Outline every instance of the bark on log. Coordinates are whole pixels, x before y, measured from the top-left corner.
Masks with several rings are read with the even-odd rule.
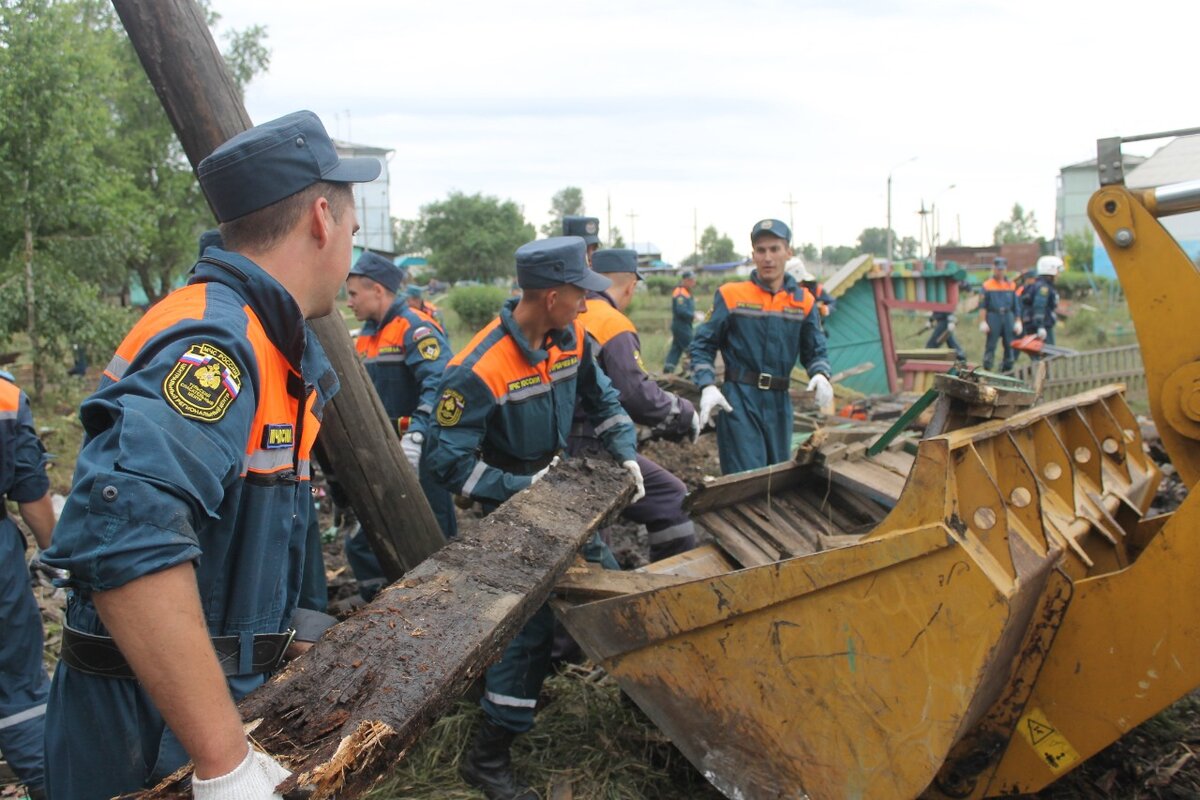
[[[388,579],[395,580],[442,546],[442,535],[416,476],[405,458],[380,402],[355,352],[339,313],[309,322],[339,376],[342,388],[327,410],[320,437]],[[253,124],[195,0],[112,0],[141,62],[175,130],[193,168],[217,146]]]
[[[281,788],[285,799],[355,798],[371,788],[448,706],[501,654],[505,644],[546,599],[592,531],[625,505],[633,487],[629,474],[610,461],[581,460],[563,463],[530,489],[515,496],[488,517],[473,525],[351,618],[333,628],[312,649],[239,704],[245,721],[254,725],[252,737],[294,772]],[[148,793],[137,795],[144,800],[191,797],[185,768]]]

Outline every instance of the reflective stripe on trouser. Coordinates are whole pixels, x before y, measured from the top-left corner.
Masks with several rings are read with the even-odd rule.
[[[517,733],[524,733],[533,727],[536,703],[549,668],[555,635],[555,618],[548,604],[543,604],[509,643],[501,659],[485,672],[485,693],[480,703],[484,712],[495,724]],[[608,546],[595,533],[580,552],[591,563],[599,563],[606,569],[620,569]]]
[[[737,383],[726,383],[720,388],[734,410],[716,414],[717,441],[722,474],[727,475],[792,460],[794,456],[791,446],[793,418],[791,401],[786,391],[761,390],[749,385]]]
[[[0,750],[20,780],[27,785],[41,787],[43,780],[43,737],[45,705],[49,691],[49,681],[43,665],[43,637],[41,616],[29,583],[22,537],[11,520],[5,519],[0,522],[0,677]]]
[[[1012,343],[1014,338],[1013,327],[1015,323],[1015,317],[1010,313],[987,312],[986,318],[989,328],[986,341],[982,367],[987,371],[993,368],[995,349],[998,342],[1002,343],[1003,349],[1001,371],[1008,371],[1013,367],[1014,354]]]
[[[693,337],[693,329],[689,326],[686,330],[682,329],[677,329],[673,324],[671,329],[672,337],[672,342],[665,360],[664,370],[669,372],[677,366],[684,353],[686,353]]]
[[[166,726],[155,706],[136,680],[95,676],[79,672],[59,662],[52,681],[46,716],[45,755],[47,795],[53,800],[74,800],[78,798],[107,798],[151,787],[189,761],[185,749]],[[93,608],[70,599],[66,619],[71,626],[89,633],[103,633]],[[263,674],[227,678],[227,683],[236,702],[264,682]]]
[[[646,494],[640,501],[627,507],[622,513],[623,518],[646,526],[648,533],[650,560],[654,561],[692,549],[695,545],[694,526],[682,507],[686,494],[686,487],[680,479],[655,462],[639,454],[637,460],[642,472]]]

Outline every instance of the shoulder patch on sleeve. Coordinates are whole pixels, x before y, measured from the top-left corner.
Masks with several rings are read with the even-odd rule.
[[[648,374],[648,371],[646,367],[640,350],[634,349],[633,356],[637,365],[642,372]]]
[[[424,359],[432,361],[437,359],[441,353],[441,349],[440,344],[436,338],[432,336],[428,336],[418,341],[417,346],[418,351]]]
[[[1048,287],[1044,286],[1039,289],[1039,294],[1043,296],[1048,295],[1050,291]]]
[[[413,339],[419,340],[433,335],[433,329],[425,325],[421,325],[414,330],[413,335]]]
[[[465,397],[459,392],[452,389],[445,389],[438,403],[435,414],[437,423],[443,427],[453,427],[460,421],[465,405]]]
[[[162,384],[163,397],[169,405],[184,417],[208,423],[217,422],[223,417],[240,392],[242,371],[233,358],[216,346],[206,343],[195,343],[190,346],[168,373]]]

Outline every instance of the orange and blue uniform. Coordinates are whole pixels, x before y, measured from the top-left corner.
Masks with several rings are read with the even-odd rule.
[[[586,301],[587,312],[580,318],[595,347],[597,361],[618,392],[622,406],[635,423],[648,426],[657,435],[681,437],[690,435],[695,410],[688,400],[663,390],[647,373],[642,362],[640,341],[636,328],[626,315],[619,310],[607,294],[591,293]],[[646,493],[644,497],[624,510],[622,516],[647,528],[651,562],[689,550],[695,546],[694,525],[682,508],[687,489],[681,480],[653,461],[639,454],[637,460],[642,472]],[[597,450],[600,443],[594,436],[582,407],[577,407],[570,445],[571,454]]]
[[[683,355],[687,352],[693,337],[693,324],[695,312],[695,301],[690,290],[686,286],[681,285],[675,287],[672,294],[672,319],[670,328],[672,337],[672,342],[664,363],[664,372],[669,373],[674,371]]]
[[[43,786],[43,746],[45,713],[50,684],[43,663],[43,635],[41,614],[30,587],[25,558],[26,542],[19,528],[8,518],[4,498],[19,503],[39,502],[48,492],[49,482],[45,469],[45,451],[36,433],[28,399],[5,372],[0,372],[0,496],[0,581],[0,750],[20,780],[29,788],[37,790]]]
[[[592,345],[578,319],[565,329],[552,331],[537,347],[526,341],[511,313],[519,298],[509,299],[499,316],[476,335],[469,344],[452,359],[439,388],[439,398],[423,454],[432,476],[448,490],[480,501],[489,511],[532,484],[532,475],[546,466],[566,446],[576,405],[581,405],[598,438],[619,462],[636,459],[636,433],[632,422],[620,405],[616,391],[596,362]],[[543,605],[510,642],[501,661],[487,669],[483,710],[497,725],[517,733],[531,729],[538,693],[549,667],[553,636],[553,615],[548,605]],[[596,537],[583,554],[616,569],[616,562]]]
[[[312,507],[308,461],[325,405],[337,390],[338,380],[292,296],[277,281],[244,256],[209,247],[188,284],[152,307],[126,336],[105,371],[98,389],[79,408],[85,435],[71,490],[44,561],[71,572],[66,625],[87,636],[106,637],[91,596],[182,563],[193,563],[208,631],[235,647],[225,666],[230,691],[238,699],[262,683],[271,667],[255,654],[256,644],[275,643],[293,620],[304,562],[306,530]],[[186,762],[188,757],[137,680],[100,674],[85,663],[67,664],[67,645],[54,675],[47,715],[46,752],[48,787],[53,797],[109,797],[151,785]],[[103,722],[103,736],[96,735],[97,719]]]
[[[1016,284],[1006,278],[990,277],[982,283],[982,297],[980,308],[984,311],[988,329],[983,360],[983,368],[990,371],[993,367],[996,343],[1001,342],[1003,346],[1001,369],[1004,373],[1012,369],[1014,358],[1012,343],[1014,336],[1014,327],[1019,314]]]
[[[819,324],[813,295],[785,273],[783,286],[774,293],[761,283],[754,271],[748,281],[725,283],[716,291],[710,316],[698,329],[690,350],[695,382],[702,388],[716,383],[714,363],[718,351],[724,360],[725,372],[722,392],[734,410],[716,416],[719,457],[724,475],[791,460],[793,414],[788,389],[792,369],[799,360],[810,376],[831,374],[825,336]]]

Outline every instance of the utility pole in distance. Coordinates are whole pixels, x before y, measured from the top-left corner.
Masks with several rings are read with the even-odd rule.
[[[631,211],[627,215],[630,221],[630,247],[636,251],[636,241],[634,221],[638,215],[637,213]]]
[[[783,201],[789,208],[789,227],[795,237],[794,214],[794,206],[799,202],[794,200],[791,192],[789,192],[789,196],[787,200]]]

